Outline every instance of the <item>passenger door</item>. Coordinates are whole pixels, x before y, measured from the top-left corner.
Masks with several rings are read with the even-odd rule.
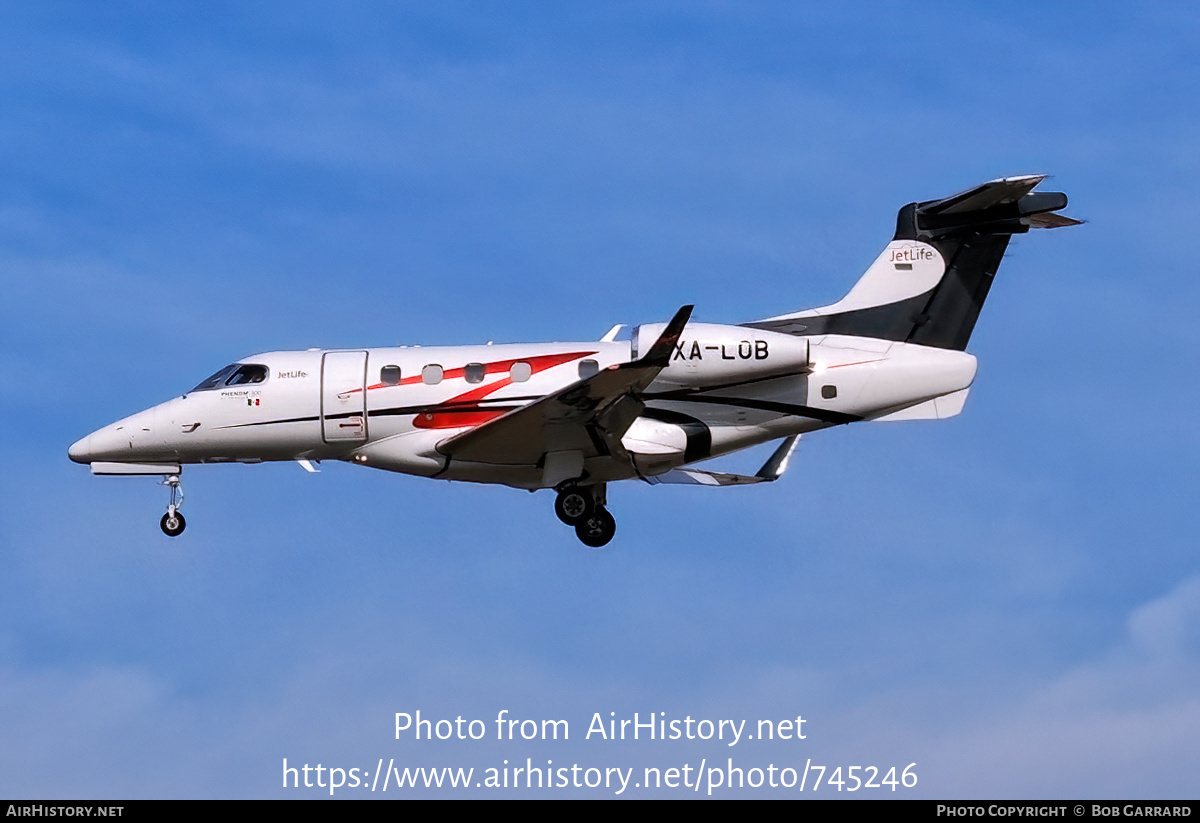
[[[367,435],[366,394],[366,351],[333,351],[323,355],[322,373],[321,413],[323,437],[326,443],[349,443],[366,441]]]

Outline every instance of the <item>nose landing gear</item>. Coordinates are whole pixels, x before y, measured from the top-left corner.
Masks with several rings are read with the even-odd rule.
[[[606,485],[601,483],[591,486],[565,485],[560,488],[554,506],[556,516],[564,523],[575,528],[576,535],[581,542],[592,548],[600,548],[608,544],[615,534],[616,528],[615,518],[606,510]]]
[[[186,526],[186,522],[184,516],[176,510],[173,514],[169,512],[163,515],[160,521],[160,527],[165,534],[172,537],[177,536],[183,532]]]
[[[186,521],[180,510],[184,497],[180,478],[178,474],[165,476],[162,484],[168,486],[171,491],[170,500],[167,511],[160,520],[160,528],[167,536],[175,537],[181,534],[186,526]]]

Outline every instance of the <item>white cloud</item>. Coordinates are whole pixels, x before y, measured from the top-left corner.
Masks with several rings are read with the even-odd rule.
[[[1200,767],[1200,686],[1200,649],[1196,643],[1200,600],[1200,578],[1189,577],[1168,594],[1135,610],[1128,620],[1126,633],[1103,658],[1077,667],[1021,695],[997,711],[916,746],[930,751],[922,770],[928,777],[924,788],[930,796],[1185,798],[1195,795],[1195,775]]]

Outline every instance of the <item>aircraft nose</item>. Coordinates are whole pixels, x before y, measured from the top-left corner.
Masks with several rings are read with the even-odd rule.
[[[68,450],[68,456],[74,462],[84,464],[90,463],[91,450],[90,445],[91,435],[88,435],[71,445]]]
[[[161,433],[163,428],[155,424],[161,409],[155,407],[123,419],[91,433],[68,448],[68,457],[76,463],[89,464],[97,462],[134,462],[140,460],[151,461],[169,458]]]
[[[118,423],[93,432],[70,446],[68,450],[68,457],[76,463],[89,464],[99,461],[118,461],[127,460],[134,456],[131,451],[133,445],[127,421],[118,421]]]

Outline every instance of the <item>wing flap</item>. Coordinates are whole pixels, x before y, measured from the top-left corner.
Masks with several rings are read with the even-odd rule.
[[[686,468],[680,468],[668,471],[661,475],[646,477],[646,481],[653,485],[661,484],[684,485],[719,486],[749,485],[770,481],[756,476],[742,475]]]

